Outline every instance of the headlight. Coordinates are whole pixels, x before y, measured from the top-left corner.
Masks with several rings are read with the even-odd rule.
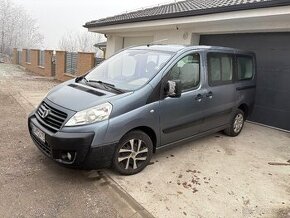
[[[111,114],[112,109],[112,105],[111,104],[107,102],[98,106],[93,107],[76,113],[73,117],[69,119],[69,121],[64,125],[67,126],[76,126],[80,125],[89,124],[101,121],[108,119],[110,114]]]

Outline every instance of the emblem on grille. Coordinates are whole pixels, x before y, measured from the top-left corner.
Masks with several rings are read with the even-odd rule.
[[[42,114],[41,115],[41,116],[43,119],[47,117],[50,113],[50,110],[46,109],[44,109]]]

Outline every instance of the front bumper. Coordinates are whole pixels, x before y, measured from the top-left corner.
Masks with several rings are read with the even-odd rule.
[[[92,144],[95,134],[94,132],[76,133],[71,133],[63,132],[59,131],[55,133],[51,132],[40,124],[36,118],[33,113],[28,119],[28,126],[31,137],[36,146],[47,156],[52,159],[61,164],[74,167],[79,167],[87,169],[92,169],[108,167],[111,165],[115,147],[115,144],[108,144],[110,145],[92,147]],[[45,133],[45,144],[36,136],[32,132],[31,124],[35,126]],[[70,158],[68,160],[67,156],[68,152],[70,154]]]

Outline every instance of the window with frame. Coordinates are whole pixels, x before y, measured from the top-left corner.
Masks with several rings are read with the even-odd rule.
[[[169,72],[168,76],[168,80],[180,80],[182,85],[182,91],[184,91],[192,89],[198,86],[198,85],[200,81],[200,55],[197,53],[193,53],[195,54],[191,54],[184,57],[180,60],[173,66]]]
[[[208,72],[209,84],[214,86],[215,85],[220,85],[224,84],[231,83],[233,79],[233,55],[220,53],[209,53],[208,56]]]
[[[254,72],[253,58],[250,56],[238,56],[237,59],[237,66],[238,76],[238,80],[247,80],[252,79]]]

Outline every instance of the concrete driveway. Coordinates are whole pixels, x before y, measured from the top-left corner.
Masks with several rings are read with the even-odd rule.
[[[119,184],[144,207],[157,217],[281,217],[290,218],[290,166],[286,164],[290,157],[290,134],[252,124],[247,123],[239,137],[231,138],[219,133],[204,138],[160,153],[154,156],[152,164],[139,174],[127,177],[120,176],[111,171],[107,171],[115,181]],[[268,162],[284,163],[286,165],[269,165]]]
[[[287,162],[290,158],[290,134],[250,123],[246,123],[245,127],[240,136],[233,138],[218,133],[193,142],[172,148],[154,155],[151,164],[140,174],[125,177],[117,174],[111,170],[104,170],[105,174],[112,178],[119,188],[125,190],[128,194],[153,215],[158,217],[267,217],[290,218],[290,167]],[[46,93],[56,83],[40,79],[36,81],[23,79],[12,89],[22,89],[14,95],[25,106],[37,105]],[[71,170],[63,169],[59,172],[51,169],[51,161],[42,156],[41,167],[43,173],[51,178],[47,183],[53,185],[55,176],[59,173],[70,174]],[[76,171],[74,184],[80,182],[79,186],[86,185],[76,178],[82,177]],[[29,140],[27,134],[20,135],[25,141]],[[31,78],[32,76],[22,71],[23,77]],[[38,159],[42,154],[34,152]],[[96,184],[97,189],[103,188]],[[39,86],[36,92],[32,90]],[[113,214],[116,215],[114,211],[109,213]],[[273,162],[274,166],[268,163]]]

